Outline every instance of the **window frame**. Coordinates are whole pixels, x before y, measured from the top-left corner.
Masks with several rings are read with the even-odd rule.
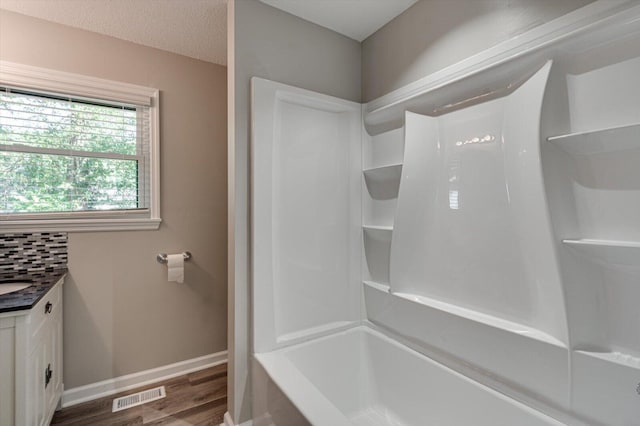
[[[157,89],[77,74],[31,66],[4,61],[0,61],[0,86],[4,85],[32,91],[50,92],[93,99],[147,106],[149,107],[149,167],[149,208],[142,211],[132,210],[114,210],[42,213],[20,213],[0,215],[0,233],[31,232],[115,231],[132,230],[157,230],[161,224],[160,209],[160,191],[159,90]]]

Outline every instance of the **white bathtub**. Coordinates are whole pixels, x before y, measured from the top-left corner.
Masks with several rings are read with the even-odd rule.
[[[561,425],[562,423],[464,376],[404,346],[365,325],[271,352],[254,355],[269,380],[273,382],[301,415],[297,418],[289,413],[281,416],[287,424],[300,424],[302,417],[314,425],[360,425],[364,426],[389,425],[453,425],[496,426]],[[274,407],[278,399],[273,396],[275,387],[268,389],[263,387],[254,394],[271,400],[262,404],[263,415],[271,419],[265,423],[283,424],[272,418],[275,411],[283,409]]]

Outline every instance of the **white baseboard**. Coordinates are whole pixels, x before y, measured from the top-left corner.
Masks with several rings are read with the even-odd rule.
[[[227,350],[216,353],[159,367],[106,380],[70,389],[64,391],[62,397],[62,408],[67,407],[132,389],[168,379],[207,368],[227,362]]]
[[[233,419],[232,419],[230,414],[227,410],[224,415],[223,422],[220,426],[235,426]]]
[[[242,423],[238,425],[235,425],[235,424],[229,412],[225,412],[224,417],[224,421],[220,426],[252,426],[253,424],[252,420],[249,420]]]

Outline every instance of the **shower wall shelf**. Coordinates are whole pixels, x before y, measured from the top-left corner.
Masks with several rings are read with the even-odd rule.
[[[548,141],[555,144],[561,149],[570,154],[579,155],[586,155],[609,152],[622,151],[634,149],[640,149],[640,124],[631,124],[633,125],[620,126],[608,128],[549,137]]]
[[[366,231],[383,232],[392,232],[393,230],[393,226],[383,226],[367,225],[363,225],[363,229]]]
[[[529,326],[464,308],[427,297],[417,297],[413,294],[403,294],[365,282],[364,289],[368,321],[392,332],[399,333],[413,349],[441,361],[449,360],[448,366],[457,370],[463,366],[491,377],[497,389],[506,390],[503,386],[513,383],[526,387],[554,401],[562,401],[566,394],[567,356],[567,346],[556,338]],[[522,365],[528,366],[523,370]]]
[[[393,164],[390,165],[366,169],[363,172],[369,193],[373,199],[382,200],[397,198],[402,170],[402,164]]]
[[[619,352],[607,351],[591,351],[577,350],[576,353],[599,360],[608,362],[620,365],[629,368],[638,372],[640,372],[640,358],[627,354]]]
[[[386,293],[390,293],[390,287],[389,285],[380,283],[373,281],[364,280],[363,283],[365,285],[373,288]]]
[[[404,131],[404,127],[401,127],[371,136],[367,142],[365,148],[367,154],[364,159],[364,169],[369,169],[388,166],[389,165],[401,164],[403,161]]]
[[[529,77],[530,71],[562,51],[585,52],[612,39],[626,37],[636,31],[640,25],[635,15],[640,7],[634,0],[622,0],[618,2],[600,1],[583,8],[581,13],[571,13],[547,23],[544,32],[530,31],[512,39],[507,43],[502,43],[450,66],[433,73],[367,103],[364,112],[364,119],[367,130],[374,131],[400,125],[406,110],[421,114],[438,115],[447,112],[447,107],[465,106],[466,102],[481,98],[485,100],[502,96]],[[595,31],[605,22],[610,23],[606,31]]]
[[[405,127],[400,127],[370,136],[366,134],[363,140],[363,179],[367,190],[362,192],[363,253],[363,282],[384,292],[389,292],[389,269],[391,244],[395,212],[403,166]]]
[[[585,418],[588,424],[624,425],[637,424],[640,376],[640,339],[637,301],[640,296],[640,122],[638,113],[640,54],[627,55],[627,42],[620,39],[579,54],[557,69],[558,73],[547,89],[543,108],[546,112],[541,126],[541,134],[549,137],[541,143],[541,160],[554,235],[562,277],[571,345],[569,361],[571,409]],[[594,58],[608,57],[614,47],[621,53],[607,62],[595,64]],[[634,46],[640,45],[640,31],[629,32]],[[587,70],[579,67],[586,63],[594,65]]]
[[[572,367],[575,383],[573,391],[574,409],[588,413],[602,408],[602,401],[607,401],[605,405],[610,412],[596,420],[597,424],[625,425],[636,424],[637,416],[640,370],[640,358],[614,351],[591,351],[575,350],[572,354]]]
[[[522,336],[526,336],[533,339],[562,348],[566,348],[565,344],[553,336],[538,329],[524,324],[506,319],[454,304],[449,303],[430,297],[420,295],[397,292],[393,292],[395,296],[426,307],[477,323],[503,330]]]
[[[611,240],[591,239],[564,239],[563,243],[571,245],[582,246],[610,247],[614,247],[636,249],[640,249],[640,242],[630,241],[615,241]]]
[[[376,180],[382,180],[393,179],[397,177],[401,172],[402,166],[401,162],[397,164],[393,164],[365,169],[363,172],[365,176]]]
[[[567,245],[576,249],[589,256],[612,265],[633,266],[640,267],[640,242],[630,241],[620,241],[593,239],[565,239],[561,241]]]

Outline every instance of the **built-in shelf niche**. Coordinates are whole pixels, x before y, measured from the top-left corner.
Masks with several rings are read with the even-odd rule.
[[[640,357],[636,357],[632,355],[614,351],[589,351],[579,350],[575,352],[581,355],[602,361],[619,365],[630,369],[630,371],[635,371],[640,375]]]
[[[567,348],[565,344],[553,336],[538,329],[525,324],[505,319],[500,317],[464,307],[459,305],[450,303],[430,297],[420,295],[405,293],[399,293],[393,292],[396,296],[441,312],[444,312],[454,316],[499,329],[524,336],[549,344],[563,348]]]
[[[591,239],[564,239],[562,242],[586,255],[592,259],[605,264],[636,267],[640,268],[640,241],[619,241]]]
[[[365,285],[376,289],[383,292],[388,293],[390,292],[390,286],[386,284],[379,283],[374,281],[366,280],[364,280],[363,283]]]
[[[573,283],[579,293],[594,292],[599,302],[591,307],[592,318],[583,322],[590,325],[588,330],[599,327],[603,330],[602,334],[594,333],[591,339],[581,341],[577,346],[585,349],[576,351],[577,356],[588,357],[586,363],[599,365],[604,369],[613,368],[619,370],[621,365],[629,368],[630,373],[637,374],[640,382],[640,337],[638,333],[637,308],[637,301],[640,296],[640,242],[584,238],[586,239],[563,239],[562,244],[580,257],[572,267],[592,271],[583,280]],[[613,363],[619,366],[606,367],[606,363]]]
[[[363,193],[363,244],[364,248],[363,281],[388,291],[389,287],[389,270],[391,243],[393,228],[393,224],[401,177],[404,151],[404,127],[395,129],[365,138],[363,144],[363,179],[366,189]]]
[[[403,162],[404,146],[404,127],[395,129],[372,136],[369,139],[363,150],[364,158],[364,170],[383,167],[392,164],[400,164]]]
[[[573,202],[576,216],[574,223],[578,225],[573,241],[566,244],[617,247],[612,249],[599,251],[608,255],[615,251],[625,257],[635,255],[629,250],[623,250],[623,241],[640,241],[640,130],[640,123],[634,123],[560,135],[547,138],[548,144],[559,149],[555,155],[560,157],[564,154],[561,174],[568,180],[566,190],[571,192],[569,199]],[[619,240],[622,243],[611,243]]]
[[[383,284],[389,284],[389,266],[392,231],[392,227],[386,226],[372,226],[374,227],[365,226],[363,234],[366,269],[365,279]]]
[[[542,161],[550,211],[558,244],[558,254],[562,271],[572,348],[570,352],[572,411],[583,414],[590,424],[624,425],[633,424],[638,415],[638,385],[640,381],[640,340],[637,301],[640,297],[640,126],[637,100],[640,95],[640,86],[628,82],[636,81],[640,71],[640,58],[628,56],[627,46],[638,46],[639,33],[634,43],[628,42],[616,52],[627,52],[605,66],[601,62],[588,68],[580,68],[598,57],[614,57],[616,49],[613,45],[594,47],[591,52],[578,54],[558,69],[557,79],[547,92],[548,121],[541,124],[542,133],[548,136],[542,145]]]
[[[388,227],[392,227],[393,223],[399,189],[401,175],[402,165],[397,164],[368,169],[363,171],[364,182],[367,190],[363,192],[363,222],[371,226]]]
[[[363,228],[364,230],[372,232],[376,232],[389,233],[393,231],[393,226],[380,226],[368,225],[364,225]]]
[[[599,424],[616,425],[625,425],[638,424],[634,421],[629,423],[630,412],[634,412],[637,420],[638,394],[638,388],[640,381],[640,358],[618,352],[577,350],[572,352],[572,374],[574,382],[573,391],[573,409],[593,416]],[[607,412],[601,412],[604,400]]]
[[[556,145],[567,153],[575,155],[584,155],[640,149],[640,124],[631,124],[633,125],[621,126],[549,137],[548,141]]]
[[[402,170],[402,164],[393,164],[392,165],[382,166],[363,170],[368,192],[373,200],[382,200],[397,199]]]

